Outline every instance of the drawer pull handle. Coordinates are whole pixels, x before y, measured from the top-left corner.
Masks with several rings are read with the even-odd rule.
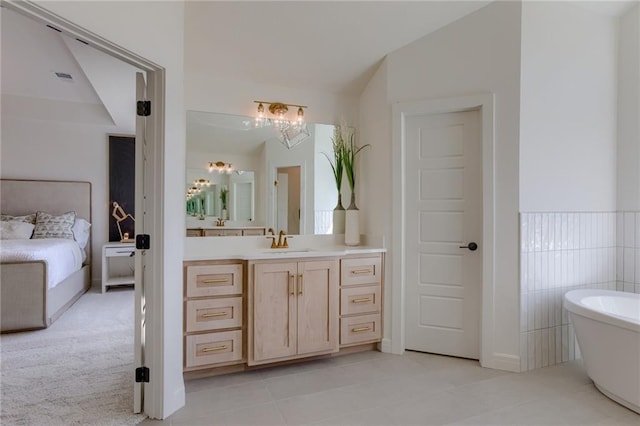
[[[215,279],[206,279],[201,282],[205,283],[219,283],[228,282],[228,279],[226,278],[219,278]]]
[[[371,302],[371,298],[367,297],[368,298],[362,298],[352,299],[352,303],[362,303]]]
[[[358,270],[353,270],[352,269],[351,274],[355,275],[360,274],[366,274],[371,273],[371,269],[360,269]]]
[[[206,348],[202,349],[202,353],[213,352],[227,349],[228,347],[227,345],[223,345],[221,346]]]
[[[202,318],[208,318],[215,317],[226,316],[227,314],[227,312],[216,312],[214,313],[208,313],[202,314]]]
[[[355,332],[362,332],[371,330],[371,328],[370,326],[366,326],[368,327],[364,327],[354,328],[350,331]]]

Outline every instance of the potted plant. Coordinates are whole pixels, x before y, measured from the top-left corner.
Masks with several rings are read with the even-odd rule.
[[[333,153],[333,161],[327,153],[323,153],[328,160],[333,172],[334,177],[338,194],[338,199],[337,204],[333,211],[333,234],[343,234],[345,230],[345,210],[342,204],[341,193],[343,174],[344,176],[344,164],[342,156],[344,141],[340,126],[336,126],[334,129],[334,135],[332,139]]]
[[[355,136],[352,132],[348,132],[347,138],[342,145],[341,155],[345,172],[351,192],[351,201],[345,215],[345,245],[357,245],[360,243],[359,220],[359,210],[356,204],[356,195],[355,191],[356,175],[356,161],[358,153],[370,145],[366,144],[360,147],[355,146]]]
[[[222,206],[222,218],[226,220],[227,219],[227,201],[228,189],[226,186],[222,186],[220,192],[220,198]]]

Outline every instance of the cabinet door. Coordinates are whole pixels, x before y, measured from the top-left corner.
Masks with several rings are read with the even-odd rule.
[[[297,265],[296,261],[287,263],[259,264],[254,266],[254,277],[252,285],[253,305],[253,355],[254,361],[259,361],[296,355],[296,285]]]
[[[338,261],[333,259],[328,261],[312,261],[300,262],[298,266],[297,289],[297,296],[298,332],[297,336],[298,346],[298,354],[305,354],[317,352],[330,352],[337,351],[339,347],[338,308],[339,303],[338,292]]]

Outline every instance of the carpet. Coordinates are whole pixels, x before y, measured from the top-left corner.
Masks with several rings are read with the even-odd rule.
[[[0,424],[7,425],[132,425],[141,422],[146,416],[133,414],[133,313],[134,293],[131,288],[115,288],[104,294],[91,290],[83,296],[49,328],[43,330],[1,335],[0,340],[1,383]]]

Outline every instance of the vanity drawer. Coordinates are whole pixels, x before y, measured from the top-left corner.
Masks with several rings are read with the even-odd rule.
[[[347,286],[365,284],[381,284],[381,256],[375,256],[375,257],[344,259],[341,262],[341,286]]]
[[[380,299],[381,285],[375,285],[373,286],[367,286],[342,288],[340,292],[341,296],[340,314],[343,315],[362,314],[367,313],[376,313],[380,312]]]
[[[227,298],[196,300],[188,300],[186,303],[186,332],[192,332],[211,330],[217,330],[227,328],[242,327],[242,297],[233,297]]]
[[[341,320],[340,344],[343,345],[379,340],[381,337],[381,325],[380,314],[374,314],[370,315],[366,315],[343,318]]]
[[[242,231],[242,235],[245,236],[260,236],[265,235],[265,229],[263,228],[259,228],[261,229],[243,229]]]
[[[230,331],[205,334],[186,336],[186,352],[185,367],[196,367],[210,364],[223,363],[242,360],[242,330]]]
[[[198,237],[202,236],[202,230],[200,229],[187,229],[186,232],[186,236],[189,237]]]
[[[195,265],[187,266],[186,277],[187,283],[186,294],[187,298],[212,296],[242,294],[242,264],[229,264],[227,265]]]

